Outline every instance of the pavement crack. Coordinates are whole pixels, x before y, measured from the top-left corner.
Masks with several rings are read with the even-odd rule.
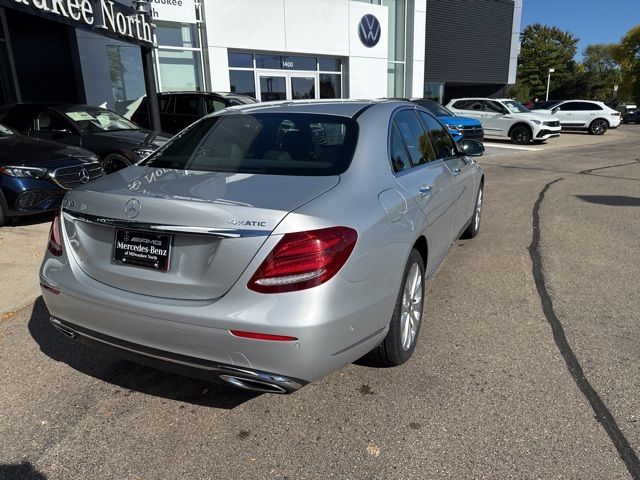
[[[594,168],[592,169],[583,170],[578,172],[580,174],[590,174],[591,172],[612,168],[625,166],[636,165],[640,164],[640,158],[636,158],[634,161],[630,162],[612,165]]]
[[[618,426],[615,419],[597,392],[586,377],[579,361],[568,341],[563,326],[555,312],[552,300],[547,288],[543,270],[542,259],[540,248],[540,209],[546,193],[552,185],[563,180],[563,178],[558,178],[547,183],[541,191],[533,208],[533,217],[532,224],[533,230],[531,243],[528,250],[531,258],[533,276],[544,314],[552,330],[555,343],[561,354],[575,383],[589,403],[595,415],[596,419],[604,429],[615,447],[621,459],[624,463],[632,479],[640,480],[640,461],[637,455]]]

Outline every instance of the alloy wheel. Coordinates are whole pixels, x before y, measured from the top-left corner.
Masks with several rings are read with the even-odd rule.
[[[481,186],[478,192],[478,196],[475,210],[474,219],[474,227],[476,231],[479,229],[481,218],[482,206],[483,194],[483,190],[482,186]]]
[[[414,263],[411,267],[408,273],[403,290],[400,327],[401,337],[401,346],[404,351],[409,350],[415,341],[416,337],[422,317],[423,297],[423,276],[420,268],[418,264]]]

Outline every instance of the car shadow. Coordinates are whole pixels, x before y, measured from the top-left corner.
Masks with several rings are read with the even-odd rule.
[[[49,313],[43,300],[40,296],[35,302],[28,325],[29,332],[43,353],[55,361],[64,363],[79,372],[119,387],[113,394],[122,394],[118,389],[123,389],[126,396],[133,391],[195,405],[224,409],[231,409],[262,394],[238,389],[220,383],[208,382],[172,374],[117,358],[93,349],[60,334],[49,322]]]
[[[611,206],[640,206],[640,197],[621,196],[613,195],[577,195],[575,196],[585,202],[595,204]]]
[[[7,480],[46,480],[46,476],[34,468],[30,462],[24,461],[19,464],[0,464],[0,479]]]

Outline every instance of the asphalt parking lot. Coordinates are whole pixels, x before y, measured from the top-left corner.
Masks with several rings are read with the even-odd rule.
[[[353,364],[288,396],[260,395],[167,374],[94,352],[58,334],[48,323],[48,316],[41,298],[14,313],[0,314],[0,479],[77,479],[376,478],[640,478],[640,315],[638,310],[640,267],[640,125],[625,125],[601,138],[571,133],[532,151],[489,146],[480,161],[487,171],[482,232],[474,241],[460,241],[426,290],[425,320],[414,357],[404,366],[386,370]],[[20,226],[32,240],[41,234],[44,248],[47,226]],[[12,234],[1,230],[2,243],[20,244]]]

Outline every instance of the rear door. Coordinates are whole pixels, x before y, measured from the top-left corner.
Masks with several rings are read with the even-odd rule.
[[[409,197],[418,204],[426,218],[426,234],[430,252],[430,256],[433,260],[432,267],[440,263],[448,251],[451,239],[452,218],[455,200],[453,193],[453,177],[442,160],[437,160],[431,143],[414,109],[406,109],[398,112],[393,119],[390,132],[390,154],[397,181]]]
[[[576,102],[580,104],[580,109],[576,116],[583,122],[581,126],[587,127],[598,117],[605,117],[603,109],[600,105],[590,102]]]
[[[465,155],[459,155],[454,141],[442,125],[428,113],[418,110],[419,116],[427,132],[435,153],[436,161],[442,161],[453,177],[452,189],[455,200],[452,217],[451,241],[455,241],[471,217],[475,199],[475,182],[473,164]]]

